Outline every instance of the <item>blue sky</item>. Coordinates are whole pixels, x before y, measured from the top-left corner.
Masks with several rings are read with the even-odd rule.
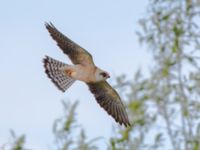
[[[136,70],[140,68],[144,69],[147,68],[150,61],[148,54],[139,44],[135,33],[138,29],[138,19],[145,15],[147,0],[136,1],[128,0],[123,1],[105,0],[98,1],[90,0],[72,0],[74,1],[62,0],[55,1],[39,0],[30,1],[24,0],[8,0],[1,2],[0,9],[0,16],[1,20],[0,27],[0,67],[1,71],[0,78],[0,145],[8,140],[9,134],[9,130],[12,129],[18,134],[27,134],[27,148],[40,149],[45,150],[52,146],[53,141],[52,128],[53,121],[62,115],[62,110],[61,99],[68,99],[73,102],[76,100],[80,101],[77,111],[78,122],[85,128],[90,139],[99,136],[103,136],[107,138],[112,135],[112,125],[115,124],[114,120],[110,117],[99,106],[88,90],[87,86],[80,82],[76,82],[67,92],[63,93],[57,90],[46,76],[42,64],[42,58],[47,55],[70,64],[70,61],[59,49],[49,35],[44,26],[44,22],[50,21],[61,31],[73,40],[86,49],[93,55],[96,65],[110,73],[113,78],[118,75],[126,74],[130,80]]]

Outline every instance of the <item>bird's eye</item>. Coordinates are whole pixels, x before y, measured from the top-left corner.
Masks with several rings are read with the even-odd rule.
[[[108,75],[104,72],[103,72],[99,75],[102,75],[104,78]]]

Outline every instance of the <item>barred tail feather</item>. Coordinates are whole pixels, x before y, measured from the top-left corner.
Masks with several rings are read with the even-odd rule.
[[[60,68],[61,68],[67,65],[68,64],[65,64],[48,56],[46,56],[43,60],[45,71],[47,75],[58,88],[60,90],[64,92],[75,82],[75,80],[71,78],[66,76]]]

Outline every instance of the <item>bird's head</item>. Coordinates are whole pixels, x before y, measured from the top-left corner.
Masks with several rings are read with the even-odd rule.
[[[110,76],[108,72],[98,69],[96,72],[96,80],[99,81],[104,81],[109,78],[110,78]]]
[[[104,71],[102,72],[100,72],[100,77],[101,75],[102,79],[106,79],[105,80],[109,78],[110,78],[110,77],[109,73],[108,73]]]

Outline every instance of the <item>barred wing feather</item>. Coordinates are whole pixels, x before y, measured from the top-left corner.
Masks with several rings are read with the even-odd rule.
[[[126,127],[129,126],[130,126],[130,124],[127,113],[126,112],[125,108],[118,94],[106,81],[101,81],[103,82],[91,83],[87,83],[87,86],[88,84],[90,90],[94,95],[97,101],[100,105],[100,106],[104,108],[105,111],[114,118],[116,122],[118,122],[121,126],[123,123]]]
[[[45,25],[51,36],[57,43],[57,45],[61,48],[64,53],[68,55],[71,60],[74,64],[85,64],[94,65],[93,59],[90,53],[71,40],[66,36],[63,34],[51,23],[50,24],[46,23]]]

